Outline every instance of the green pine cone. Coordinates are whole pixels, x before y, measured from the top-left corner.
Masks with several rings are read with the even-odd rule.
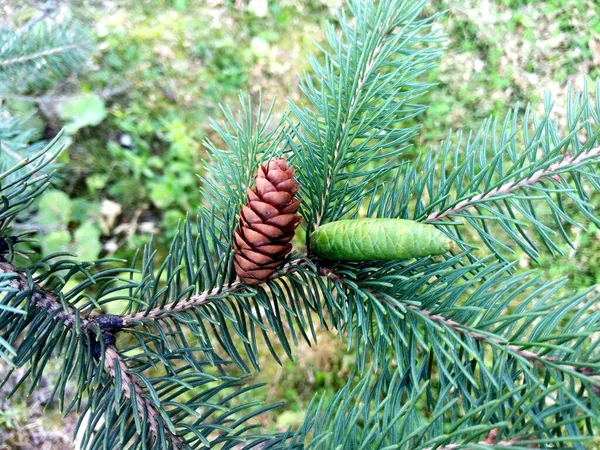
[[[310,235],[311,249],[315,255],[324,259],[350,261],[383,260],[403,260],[447,253],[453,246],[453,241],[441,232],[434,226],[414,221],[401,219],[374,219],[341,220],[322,225]]]

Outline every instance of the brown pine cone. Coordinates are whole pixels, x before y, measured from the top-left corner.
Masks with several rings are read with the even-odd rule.
[[[294,196],[300,187],[294,178],[294,167],[288,167],[285,158],[278,158],[269,161],[266,168],[260,165],[255,181],[255,189],[248,188],[247,195],[248,203],[242,207],[239,225],[234,236],[234,266],[239,279],[246,284],[256,285],[265,281],[274,274],[292,248],[290,242],[301,219],[296,213],[300,204],[300,200],[295,200]]]

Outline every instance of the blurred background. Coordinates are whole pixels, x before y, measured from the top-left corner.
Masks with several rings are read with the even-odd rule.
[[[344,3],[340,0],[269,1],[265,0],[150,0],[144,1],[0,0],[0,166],[8,164],[39,148],[63,129],[69,147],[62,153],[54,186],[43,195],[30,215],[13,225],[16,232],[36,230],[39,241],[29,247],[41,256],[62,250],[78,254],[81,259],[116,257],[129,260],[153,236],[160,253],[166,253],[178,222],[202,203],[199,190],[205,152],[202,142],[208,139],[225,149],[210,124],[224,118],[220,105],[237,111],[240,93],[268,106],[274,100],[276,116],[285,112],[287,99],[302,100],[297,77],[309,68],[306,57],[324,40],[324,25]],[[463,1],[431,0],[427,14],[442,12],[437,25],[447,36],[447,48],[437,69],[427,75],[427,81],[438,83],[424,99],[430,109],[415,120],[423,129],[408,157],[437,144],[452,130],[476,128],[490,114],[502,119],[509,108],[531,102],[540,106],[544,90],[551,91],[560,112],[569,84],[580,89],[600,74],[600,2],[593,0],[467,0]],[[261,372],[253,377],[268,384],[257,400],[286,400],[286,409],[262,417],[265,429],[282,429],[300,423],[308,402],[315,392],[333,393],[344,385],[353,365],[354,352],[349,352],[332,331],[321,330],[317,349],[300,343],[295,361],[284,360],[280,367],[265,349]],[[53,386],[51,372],[31,397],[19,396],[9,399],[10,383],[0,389],[0,449],[68,449],[77,415],[62,418],[48,401]],[[564,258],[542,257],[541,268],[549,278],[568,277],[573,288],[598,284],[600,277],[600,232],[592,227],[585,234],[574,229],[576,249],[566,249]],[[25,28],[49,35],[45,47],[33,51],[48,51],[49,66],[54,52],[65,57],[52,71],[32,65],[31,77],[14,78],[13,65],[23,63],[12,45]],[[521,269],[533,267],[526,256],[516,255]],[[9,370],[0,364],[0,375]]]

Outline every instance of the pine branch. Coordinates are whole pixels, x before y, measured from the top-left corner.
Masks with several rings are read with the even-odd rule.
[[[459,213],[480,203],[492,201],[496,198],[505,196],[511,194],[520,189],[527,188],[548,178],[553,177],[563,172],[572,170],[577,166],[600,158],[600,147],[596,147],[577,155],[573,155],[551,165],[547,168],[538,170],[528,177],[517,181],[508,182],[485,193],[474,195],[469,198],[463,199],[447,209],[433,212],[428,215],[424,221],[429,222],[434,222]]]
[[[17,64],[22,64],[29,61],[36,60],[48,56],[57,56],[72,50],[79,50],[84,48],[87,46],[84,44],[79,44],[75,43],[73,44],[69,44],[47,49],[34,53],[13,58],[0,59],[0,67],[6,67],[11,66]]]
[[[600,174],[596,164],[600,159],[600,96],[593,96],[586,89],[578,94],[569,90],[567,106],[567,128],[561,131],[552,115],[553,103],[548,95],[545,99],[545,114],[540,118],[528,108],[522,113],[515,109],[507,114],[503,122],[491,117],[475,132],[450,134],[439,147],[417,158],[416,162],[408,162],[398,171],[393,181],[381,184],[364,196],[368,198],[367,217],[396,217],[436,223],[465,250],[471,247],[466,243],[465,226],[477,233],[485,246],[501,261],[507,262],[506,254],[515,253],[515,244],[537,263],[540,253],[535,236],[553,254],[562,254],[559,239],[572,246],[568,226],[584,228],[576,219],[578,213],[596,225],[600,225],[600,221],[594,213],[588,188],[600,189]],[[462,220],[450,221],[445,219],[458,215]],[[596,94],[600,91],[600,78],[595,86]]]
[[[427,309],[413,304],[402,304],[402,311],[412,311],[421,315],[431,321],[465,336],[507,352],[513,356],[527,361],[547,367],[551,367],[569,374],[575,373],[580,377],[585,377],[585,370],[580,367],[565,362],[556,357],[545,355],[510,344],[500,337],[492,333],[482,333],[438,313],[434,313]],[[195,294],[188,299],[168,304],[153,310],[134,313],[123,316],[123,327],[134,327],[141,323],[151,323],[155,320],[171,319],[175,314],[221,302],[229,295],[238,292],[243,292],[244,285],[236,281],[228,287],[215,289]],[[336,274],[330,269],[320,264],[319,268],[321,275],[340,283],[346,288],[355,290],[356,286],[351,284],[344,278]],[[383,296],[375,290],[366,288],[365,291],[369,292],[372,296],[393,309],[398,309],[399,305],[397,300],[391,301],[387,296]],[[300,266],[296,263],[288,263],[272,280],[276,280],[287,275],[288,271],[296,269]],[[339,308],[329,304],[329,308]],[[347,322],[348,318],[344,317],[343,322]]]
[[[72,310],[65,311],[61,304],[58,301],[55,294],[49,292],[29,280],[27,275],[18,271],[16,267],[9,262],[0,260],[0,275],[9,275],[10,277],[7,284],[9,288],[30,296],[34,307],[42,310],[53,316],[56,321],[62,322],[68,327],[73,327],[75,324],[75,316]]]
[[[353,378],[331,399],[315,398],[308,407],[304,422],[287,445],[274,447],[278,450],[293,450],[300,442],[304,450],[321,450],[333,448],[392,448],[400,450],[466,449],[475,450],[510,448],[582,448],[582,441],[590,440],[589,436],[581,435],[573,429],[574,421],[568,406],[551,401],[543,405],[543,398],[552,399],[557,392],[557,385],[547,388],[516,386],[510,381],[499,390],[491,386],[470,391],[473,406],[464,408],[456,394],[461,391],[455,386],[439,386],[434,397],[428,389],[433,382],[428,379],[417,385],[410,373],[427,373],[427,361],[416,360],[409,371],[399,367],[390,370],[390,365],[384,365],[381,372],[370,370],[357,381]],[[424,417],[417,413],[425,402],[428,411]]]
[[[477,341],[507,352],[517,358],[561,371],[569,375],[573,375],[591,382],[595,385],[594,381],[587,376],[591,371],[584,365],[576,366],[562,361],[556,357],[540,354],[531,350],[527,350],[517,345],[509,344],[503,339],[492,332],[481,333],[476,329],[468,327],[439,313],[434,313],[420,305],[402,302],[401,297],[392,301],[389,297],[370,287],[360,287],[374,298],[396,310],[401,307],[401,312],[412,311],[434,323],[440,324],[448,329],[469,337]],[[321,265],[319,269],[321,274],[353,292],[357,289],[356,281],[350,281],[345,277],[335,272],[332,268]]]
[[[475,330],[470,329],[457,322],[442,315],[433,313],[429,310],[412,305],[406,305],[406,308],[424,315],[429,319],[461,334],[468,336],[477,341],[505,350],[514,356],[545,366],[559,367],[567,371],[567,373],[574,372],[582,372],[581,368],[562,362],[556,357],[541,355],[514,345],[509,345],[503,340],[495,336],[483,334]]]
[[[220,380],[215,376],[188,370],[196,367],[200,368],[208,363],[202,360],[192,367],[181,366],[182,356],[160,347],[155,351],[148,348],[142,355],[130,357],[136,368],[129,367],[125,359],[115,346],[114,333],[123,328],[121,318],[110,314],[93,316],[82,312],[83,308],[69,307],[67,311],[60,301],[59,296],[36,283],[9,263],[2,260],[0,264],[0,279],[8,280],[2,287],[4,292],[11,294],[7,297],[13,304],[19,304],[19,299],[33,299],[28,309],[31,318],[37,313],[47,316],[55,325],[56,334],[62,335],[61,329],[66,330],[83,345],[83,355],[91,353],[92,361],[103,360],[102,370],[110,377],[110,381],[118,393],[108,395],[105,385],[90,384],[88,377],[98,377],[85,371],[78,374],[87,377],[79,380],[78,398],[85,390],[89,390],[89,405],[93,414],[87,429],[85,441],[92,440],[89,448],[100,448],[105,439],[116,440],[123,444],[120,427],[111,422],[111,415],[125,410],[139,416],[139,420],[126,416],[128,434],[138,429],[136,424],[147,423],[157,446],[167,438],[171,444],[168,448],[176,450],[192,447],[202,449],[214,448],[205,438],[200,439],[198,446],[188,444],[198,439],[193,437],[186,440],[172,432],[171,425],[180,420],[185,434],[189,428],[183,419],[188,416],[191,409],[201,408],[207,411],[199,417],[193,428],[193,436],[197,436],[199,431],[212,435],[216,429],[221,431],[211,440],[215,445],[220,442],[239,442],[241,434],[246,428],[234,433],[234,429],[259,413],[279,405],[275,404],[248,413],[246,418],[229,426],[231,411],[225,409],[222,404],[211,405],[208,400],[218,391],[238,386],[238,382],[233,378],[224,377],[221,385],[202,394],[206,399],[202,401],[193,396],[188,404],[175,402],[177,390],[181,390],[181,380],[186,380],[185,385],[192,389],[198,384]],[[166,405],[172,406],[167,420],[158,408],[144,393],[151,389],[154,399],[159,389],[164,391]],[[36,353],[50,356],[58,339],[48,340],[41,336],[37,339],[42,346]],[[153,386],[143,371],[151,368],[157,372],[159,365],[164,365],[165,375],[156,379],[158,386]],[[28,360],[29,346],[21,342],[16,359],[19,365]],[[67,363],[72,356],[68,354],[67,361],[61,371],[59,385],[67,380],[65,373],[72,374],[74,369]],[[105,414],[105,423],[97,433],[93,431],[100,413]],[[242,386],[228,398],[234,398],[257,386]],[[97,395],[111,400],[98,405],[93,400]],[[238,405],[233,411],[255,407],[254,402],[242,407]],[[144,379],[146,384],[142,384],[136,379],[138,375]],[[194,349],[188,346],[183,353],[188,354]],[[165,383],[172,383],[171,389],[165,389]],[[143,439],[148,443],[150,438],[144,434]],[[213,361],[216,366],[224,363],[220,361]],[[214,415],[214,424],[207,420]],[[18,312],[12,308],[7,313]],[[51,346],[44,347],[44,340]],[[123,398],[132,402],[122,403]],[[44,324],[40,329],[48,329]],[[168,362],[173,359],[173,366]]]
[[[122,316],[123,324],[124,328],[137,326],[138,322],[159,320],[169,316],[170,314],[183,312],[207,305],[222,298],[227,295],[242,289],[245,287],[238,279],[228,286],[216,288],[209,291],[206,291],[193,295],[186,300],[170,303],[155,309],[127,314]]]
[[[501,448],[513,448],[511,449],[520,448],[518,449],[527,448],[538,448],[538,444],[531,444],[531,439],[522,440],[518,437],[513,437],[512,439],[504,440],[497,440],[499,432],[498,428],[490,430],[486,439],[475,443],[470,442],[468,443],[452,443],[436,447],[427,447],[420,450],[451,450],[466,449],[492,448],[496,449]]]
[[[379,26],[377,32],[379,42],[376,45],[372,52],[368,53],[364,67],[361,67],[358,73],[358,78],[356,82],[355,94],[351,96],[347,114],[347,118],[353,118],[356,113],[355,108],[359,98],[365,86],[366,81],[375,63],[380,56],[386,40],[396,27],[396,24],[385,23]],[[348,127],[353,125],[350,119],[350,125],[346,119],[342,119],[340,125],[340,129],[334,140],[332,158],[333,164],[328,165],[326,181],[321,200],[320,207],[316,211],[313,229],[318,228],[328,206],[327,201],[330,196],[330,192],[332,185],[332,179],[336,170],[335,166],[339,156],[339,150],[344,137],[348,134]],[[392,15],[388,15],[388,20],[392,20]]]
[[[122,328],[122,320],[119,316],[111,315],[100,315],[94,316],[82,315],[74,308],[68,305],[63,305],[56,294],[46,289],[38,284],[27,274],[20,271],[13,265],[6,261],[0,260],[0,279],[3,274],[8,281],[7,286],[11,289],[20,293],[20,295],[31,299],[32,303],[32,307],[37,309],[52,317],[54,321],[59,322],[64,326],[71,329],[79,329],[81,335],[90,338],[98,327],[102,330],[109,330],[113,331]]]
[[[137,405],[137,410],[142,421],[147,420],[151,431],[158,440],[160,435],[158,430],[160,426],[157,420],[160,414],[156,407],[147,399],[143,395],[144,389],[129,373],[125,362],[115,347],[106,347],[104,355],[104,370],[114,379],[118,376],[123,393],[127,399],[131,399],[135,394],[135,401]],[[184,449],[184,445],[181,438],[175,435],[165,426],[164,431],[171,441],[174,450]]]
[[[236,222],[232,218],[220,215],[233,210],[237,211],[245,200],[248,186],[254,181],[255,168],[282,153],[281,145],[284,139],[283,120],[275,121],[273,117],[274,102],[264,109],[261,94],[258,104],[254,106],[251,98],[238,97],[240,110],[237,115],[229,108],[221,108],[226,122],[222,124],[211,121],[212,127],[229,148],[223,151],[210,141],[206,141],[205,145],[208,151],[206,168],[201,190],[206,204],[213,208],[219,219],[224,222],[217,225],[227,228]]]
[[[319,295],[321,282],[311,261],[301,256],[292,256],[287,264],[272,277],[269,285],[249,287],[237,281],[216,288],[212,280],[219,279],[226,268],[222,266],[211,267],[200,254],[193,254],[188,244],[172,246],[169,258],[162,265],[170,282],[164,287],[157,286],[153,278],[152,259],[147,259],[143,265],[145,269],[139,277],[144,281],[135,287],[136,296],[148,299],[146,303],[122,314],[124,329],[135,336],[142,347],[164,345],[157,337],[165,326],[174,331],[166,337],[170,347],[185,349],[184,343],[188,338],[183,334],[185,330],[195,336],[204,348],[203,352],[210,359],[220,358],[217,352],[223,351],[243,370],[249,370],[248,361],[258,371],[257,340],[262,338],[276,360],[280,362],[279,347],[292,358],[291,340],[296,344],[299,335],[309,343],[316,339],[312,313],[321,309]],[[207,276],[192,275],[193,282],[180,280],[178,267],[185,260],[195,263],[187,268],[190,275],[200,268]],[[229,248],[218,261],[226,260]],[[193,357],[187,362],[193,366],[196,362]],[[272,292],[277,292],[277,299],[272,296]],[[198,245],[197,250],[204,248]]]
[[[23,28],[15,27],[6,27],[0,30],[0,91],[15,94],[33,90],[45,90],[52,85],[65,79],[70,75],[80,70],[89,54],[91,47],[91,42],[85,29],[73,22],[57,23],[48,21]]]
[[[200,292],[191,296],[187,299],[166,304],[156,308],[127,314],[120,316],[123,321],[123,328],[133,327],[137,325],[141,322],[159,320],[166,318],[171,314],[184,312],[205,306],[221,300],[228,295],[248,289],[249,288],[237,279],[226,286],[216,288],[206,291]],[[292,272],[300,267],[306,267],[306,263],[294,261],[286,264],[276,273],[270,279],[274,280]]]
[[[356,214],[365,185],[383,177],[388,169],[382,161],[390,162],[408,147],[418,128],[401,125],[421,112],[425,108],[416,102],[429,86],[417,80],[439,55],[439,36],[430,30],[431,18],[421,19],[420,12],[424,3],[404,0],[386,0],[376,3],[350,2],[349,7],[354,17],[353,23],[340,14],[340,32],[330,27],[327,34],[329,47],[321,49],[323,62],[312,56],[311,61],[314,76],[306,76],[300,86],[310,105],[289,104],[298,123],[292,125],[293,137],[288,138],[301,187],[303,211],[309,233],[320,224],[337,219],[343,216]]]
[[[135,448],[159,447],[230,448],[251,437],[258,448],[347,448],[445,449],[531,445],[567,445],[585,440],[598,405],[594,375],[600,367],[596,353],[600,343],[585,341],[599,332],[599,318],[592,308],[599,298],[582,294],[553,298],[565,285],[528,280],[528,274],[512,273],[507,265],[484,259],[469,263],[467,253],[407,261],[343,263],[317,261],[296,253],[266,284],[248,287],[234,279],[231,268],[232,236],[240,206],[257,164],[283,152],[286,139],[300,175],[308,231],[328,221],[357,216],[362,201],[372,196],[367,215],[406,217],[435,222],[460,242],[459,225],[442,219],[461,214],[495,252],[499,244],[484,221],[493,220],[531,253],[536,252],[523,228],[529,221],[552,251],[551,227],[539,220],[532,201],[545,199],[562,234],[564,224],[576,222],[561,204],[566,197],[594,221],[582,179],[598,189],[600,180],[590,163],[598,158],[600,103],[576,100],[568,104],[568,129],[562,137],[552,119],[525,116],[521,152],[516,112],[508,117],[498,134],[491,119],[464,148],[447,141],[442,148],[414,164],[406,163],[396,183],[373,186],[389,179],[390,167],[385,165],[409,146],[417,129],[404,124],[425,108],[415,102],[429,86],[417,81],[437,55],[437,36],[430,31],[431,19],[422,19],[422,2],[383,0],[376,2],[349,2],[354,20],[340,16],[340,32],[329,29],[330,51],[325,51],[323,64],[313,59],[314,77],[307,76],[302,86],[311,107],[290,106],[298,124],[269,126],[270,114],[254,116],[251,104],[243,101],[239,119],[226,109],[227,126],[216,128],[230,152],[211,145],[204,194],[209,207],[202,209],[198,223],[184,222],[163,261],[149,245],[130,268],[96,269],[103,262],[81,263],[55,257],[41,260],[20,272],[8,261],[0,260],[1,306],[27,309],[25,317],[0,309],[0,327],[10,344],[18,344],[15,365],[29,364],[34,386],[51,356],[64,358],[55,391],[64,406],[66,380],[77,378],[77,393],[66,411],[79,407],[85,393],[89,394],[85,407],[91,413],[85,434],[91,450],[129,445]],[[278,362],[278,347],[292,357],[292,343],[315,340],[314,316],[322,325],[334,328],[357,352],[357,369],[363,372],[371,359],[373,368],[355,390],[345,387],[328,407],[311,408],[304,424],[293,437],[247,436],[252,417],[270,408],[251,404],[227,408],[224,404],[250,389],[225,373],[225,356],[243,369],[258,368],[258,338],[262,337]],[[27,192],[38,179],[18,171],[31,162],[25,159],[1,175],[0,228],[3,234],[16,213],[35,201],[37,191]],[[61,45],[34,42],[22,53],[2,54],[10,69],[28,67],[39,57],[60,75],[62,54],[40,54]],[[106,306],[124,301],[128,304],[122,317],[100,314]],[[129,348],[116,347],[114,333],[127,329]],[[589,141],[582,143],[577,136],[583,129]]]

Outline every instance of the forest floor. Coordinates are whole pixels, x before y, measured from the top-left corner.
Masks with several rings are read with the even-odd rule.
[[[324,38],[324,26],[342,2],[323,0],[284,1],[154,0],[143,2],[112,0],[72,6],[68,13],[88,24],[98,48],[86,74],[60,87],[60,96],[80,92],[103,92],[105,118],[99,126],[82,128],[71,136],[72,144],[63,157],[59,183],[40,200],[38,217],[31,218],[42,231],[41,250],[48,253],[67,248],[92,258],[101,255],[132,259],[135,249],[147,242],[152,233],[164,253],[178,221],[201,204],[197,174],[202,172],[205,138],[220,144],[208,121],[222,119],[219,103],[237,110],[239,91],[247,92],[255,103],[274,101],[277,114],[285,110],[287,98],[301,99],[297,76],[309,68],[306,57]],[[418,118],[422,131],[411,156],[438,144],[451,129],[475,129],[491,114],[502,119],[510,107],[542,104],[544,89],[552,94],[559,111],[565,103],[568,84],[580,89],[600,74],[600,3],[593,0],[554,0],[531,2],[524,0],[433,0],[426,9],[430,13],[443,11],[436,24],[448,36],[447,48],[437,69],[427,74],[427,80],[438,84],[425,96],[430,108]],[[354,356],[331,330],[319,330],[319,344],[313,348],[301,343],[295,351],[295,360],[278,365],[265,350],[261,361],[263,369],[254,379],[267,384],[260,397],[286,401],[286,409],[261,416],[262,425],[268,429],[282,429],[299,424],[309,401],[316,392],[333,393],[343,385],[354,364]],[[8,400],[9,384],[0,390],[0,450],[16,449],[59,450],[73,448],[69,444],[77,416],[61,418],[48,398],[52,388],[51,373],[26,401],[21,394]],[[550,278],[568,277],[570,288],[579,289],[600,283],[600,231],[581,218],[587,232],[573,228],[575,249],[564,248],[564,256],[543,255],[537,267],[524,255],[515,255],[521,269],[538,268]],[[56,129],[70,122],[50,106],[40,115],[45,129]],[[32,107],[26,103],[12,105],[26,109]]]

